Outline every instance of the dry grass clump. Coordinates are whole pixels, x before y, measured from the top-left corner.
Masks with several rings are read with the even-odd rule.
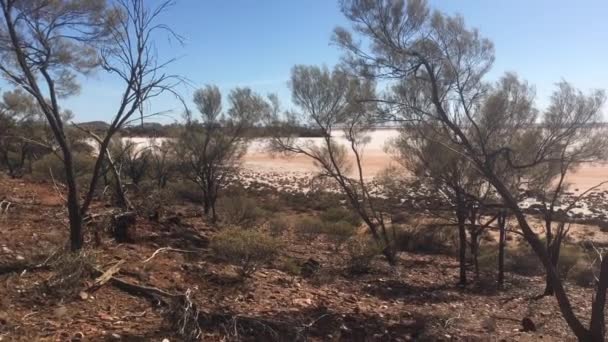
[[[334,223],[339,222],[346,222],[353,226],[357,227],[357,226],[361,225],[361,220],[360,216],[356,213],[352,211],[342,207],[332,207],[322,212],[320,216],[321,220],[325,222],[330,222]]]
[[[61,301],[69,299],[75,296],[84,288],[86,280],[90,279],[93,274],[93,269],[94,259],[93,255],[86,251],[68,252],[59,253],[47,262],[52,272],[51,276],[36,287],[34,291],[44,297]]]
[[[348,240],[346,248],[348,254],[347,263],[347,268],[350,273],[355,274],[360,274],[369,272],[373,259],[381,253],[383,248],[370,238],[361,236]]]
[[[267,226],[268,229],[271,235],[271,236],[276,237],[283,235],[283,233],[289,229],[290,225],[289,221],[282,217],[277,217],[268,221]]]
[[[577,285],[583,287],[594,287],[596,280],[594,270],[591,265],[587,262],[581,260],[574,265],[570,270],[568,274],[568,280]]]
[[[324,232],[324,227],[325,223],[318,218],[314,217],[303,217],[295,223],[294,229],[297,236],[305,240],[313,240],[317,237]]]

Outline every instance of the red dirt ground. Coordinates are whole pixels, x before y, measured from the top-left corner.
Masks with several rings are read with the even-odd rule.
[[[550,297],[535,301],[529,299],[543,291],[543,278],[507,275],[507,289],[497,292],[471,287],[461,289],[455,286],[458,273],[457,262],[452,257],[403,253],[398,267],[391,269],[379,258],[370,274],[352,276],[343,271],[343,253],[335,253],[326,242],[320,240],[304,243],[287,235],[281,257],[303,262],[312,257],[321,264],[321,271],[313,278],[293,276],[280,270],[280,261],[265,266],[244,283],[235,281],[236,274],[233,267],[215,259],[204,244],[197,245],[181,238],[186,230],[204,238],[215,232],[198,217],[190,214],[197,211],[190,206],[180,206],[172,209],[181,219],[156,223],[140,218],[136,226],[137,242],[130,244],[117,244],[104,235],[101,246],[95,246],[91,234],[87,234],[87,249],[98,268],[106,269],[120,260],[125,261],[117,277],[138,284],[156,287],[172,293],[182,293],[190,289],[200,311],[212,313],[226,313],[292,322],[313,341],[368,341],[445,340],[565,341],[574,339],[560,315],[555,299]],[[146,299],[128,294],[107,283],[96,291],[61,299],[45,296],[44,284],[53,274],[52,269],[0,275],[0,341],[97,341],[104,340],[143,341],[180,340],[163,319],[163,309]],[[60,198],[51,185],[0,177],[0,198],[12,203],[7,214],[0,216],[0,266],[52,253],[67,242],[66,214]],[[590,315],[591,291],[568,284],[568,290],[578,314],[585,319]],[[233,336],[230,325],[206,327],[202,341],[220,341]],[[538,332],[520,332],[522,317],[530,317],[538,327]],[[166,251],[145,262],[158,248],[169,247],[199,251],[194,254]],[[93,212],[108,210],[97,202]],[[104,223],[99,222],[88,229],[100,229]],[[292,211],[274,215],[295,216]],[[92,278],[83,283],[83,289],[92,282]],[[253,340],[241,333],[240,339]]]

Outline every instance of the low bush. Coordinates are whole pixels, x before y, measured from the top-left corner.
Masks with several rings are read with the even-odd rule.
[[[508,249],[506,252],[505,265],[505,270],[517,274],[528,276],[540,275],[544,274],[544,268],[538,258],[531,249],[525,242],[521,242],[517,247]]]
[[[257,206],[256,202],[254,199],[243,196],[237,196],[224,197],[219,199],[217,207],[218,214],[223,221],[229,225],[239,226],[245,228],[250,228],[255,226],[264,217],[265,212]]]
[[[408,223],[410,219],[410,215],[408,213],[404,212],[400,212],[393,214],[391,217],[391,223],[394,224],[404,224]]]
[[[312,240],[324,233],[325,225],[319,218],[313,217],[304,217],[296,222],[295,227],[294,225],[295,232],[299,237],[307,239]]]
[[[288,274],[293,276],[297,276],[301,274],[301,266],[298,260],[294,258],[290,257],[284,257],[279,263],[277,268],[282,271]]]
[[[321,220],[328,222],[334,223],[339,222],[346,222],[355,227],[361,225],[361,220],[360,216],[356,213],[350,210],[346,209],[342,207],[332,207],[322,212],[320,216]]]
[[[83,288],[86,282],[91,278],[93,259],[89,253],[83,251],[78,253],[64,252],[55,256],[48,263],[52,271],[52,275],[42,283],[38,289],[45,296],[54,300],[61,301],[67,300],[77,295]]]
[[[353,274],[360,274],[369,272],[373,259],[382,252],[382,247],[380,246],[374,241],[368,238],[362,236],[355,238],[349,240],[346,246],[347,252],[348,253],[347,266],[348,271]]]
[[[167,184],[165,189],[169,194],[170,192],[175,199],[185,202],[188,202],[196,204],[203,204],[203,197],[202,192],[198,186],[188,181],[182,181],[180,182],[172,182]]]
[[[595,283],[595,276],[592,268],[588,263],[583,261],[579,261],[571,268],[568,274],[568,279],[573,283],[579,286],[584,287],[593,287]]]
[[[491,271],[497,270],[498,260],[498,247],[495,245],[487,245],[481,244],[479,249],[478,260],[480,270],[484,270]],[[469,253],[469,250],[466,251]]]
[[[166,188],[160,189],[154,187],[152,188],[145,188],[145,190],[140,192],[138,197],[137,197],[132,201],[134,204],[139,214],[155,221],[161,220],[167,210],[175,201],[175,193],[171,190]]]
[[[452,227],[447,227],[435,225],[421,226],[423,227],[409,228],[405,229],[398,232],[396,240],[396,246],[397,250],[402,251],[421,253],[444,254],[454,255],[457,251],[457,231]]]
[[[254,273],[259,265],[273,261],[278,254],[280,247],[280,243],[274,238],[262,232],[255,230],[247,230],[236,228],[227,228],[214,235],[210,241],[210,247],[217,257],[239,266],[239,274],[243,277],[249,277]]]
[[[344,221],[325,223],[322,228],[322,231],[333,244],[335,251],[339,250],[341,246],[351,238],[356,232],[356,228],[351,223]]]
[[[566,278],[573,267],[580,261],[584,260],[585,254],[583,250],[579,247],[575,245],[563,245],[561,248],[558,266],[558,271],[562,277]]]
[[[267,225],[269,231],[272,236],[276,237],[280,236],[288,229],[290,225],[288,221],[285,219],[281,217],[277,217],[270,220],[269,220]]]
[[[43,157],[32,164],[32,177],[37,180],[49,180],[51,176],[56,182],[64,184],[66,183],[65,169],[63,161],[59,157],[54,154],[48,154]],[[84,185],[90,179],[94,167],[95,159],[93,156],[84,152],[78,153],[76,152],[73,154],[74,170],[77,181],[85,182]]]

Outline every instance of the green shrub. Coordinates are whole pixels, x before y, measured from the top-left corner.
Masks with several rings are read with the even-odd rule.
[[[203,197],[202,192],[198,186],[191,182],[187,181],[182,181],[180,182],[171,182],[166,185],[166,190],[168,193],[172,193],[175,199],[196,204],[203,204]]]
[[[498,245],[487,245],[481,244],[479,249],[478,260],[480,270],[497,270],[498,264]],[[467,253],[469,252],[467,249]]]
[[[285,258],[281,260],[278,266],[278,269],[288,274],[293,276],[297,276],[301,274],[301,267],[299,262],[297,259],[290,257],[285,257]]]
[[[561,248],[558,266],[558,270],[560,274],[563,278],[566,278],[571,270],[579,261],[584,259],[585,254],[580,247],[573,245],[563,245]]]
[[[266,200],[262,201],[259,206],[264,210],[266,211],[275,213],[280,212],[283,210],[283,206],[281,202],[277,199],[273,197],[271,198],[266,198]]]
[[[66,180],[64,164],[60,158],[54,154],[48,154],[43,157],[32,164],[32,175],[34,179],[41,180],[51,180],[51,176],[57,182],[65,184]],[[73,155],[74,170],[77,181],[82,181],[86,183],[90,179],[94,167],[95,159],[93,156],[86,153],[75,153]]]
[[[398,232],[396,240],[396,250],[420,253],[446,254],[453,255],[457,252],[457,230],[452,227],[446,227],[435,225],[430,225],[421,227],[405,229]]]
[[[246,230],[235,228],[229,228],[223,230],[212,237],[210,241],[210,247],[217,257],[239,266],[239,274],[245,278],[253,274],[259,265],[270,262],[277,256],[280,248],[280,243],[274,238],[262,232],[254,230]]]
[[[358,237],[349,240],[346,247],[348,255],[347,264],[348,271],[354,274],[359,274],[369,272],[371,264],[374,258],[382,252],[382,247],[378,245],[375,241],[365,237]]]
[[[595,282],[595,278],[592,267],[586,262],[580,261],[574,265],[570,270],[568,274],[568,279],[578,286],[585,287],[590,287],[594,286]]]
[[[268,224],[268,229],[271,235],[275,237],[281,236],[289,227],[290,226],[289,222],[285,219],[281,217],[277,217],[279,218],[274,218],[269,221]]]
[[[321,219],[326,222],[330,222],[334,223],[342,221],[347,222],[353,226],[357,226],[361,225],[361,220],[360,216],[356,213],[350,210],[346,209],[342,207],[332,207],[322,212],[320,216]]]
[[[220,217],[225,223],[246,228],[250,228],[256,225],[262,219],[265,214],[265,212],[257,206],[256,201],[250,198],[243,196],[231,196],[218,199],[218,212]]]
[[[538,258],[527,244],[522,243],[514,249],[509,249],[506,251],[505,266],[505,270],[518,274],[526,276],[540,275],[544,274],[544,268]]]
[[[154,187],[142,189],[139,196],[132,201],[134,204],[139,214],[157,221],[164,216],[168,207],[175,202],[175,193],[171,190],[166,188],[160,189]]]
[[[336,222],[329,222],[324,224],[322,228],[323,232],[334,245],[334,248],[336,251],[356,233],[356,229],[351,223],[344,221],[340,221]]]
[[[296,222],[294,228],[297,235],[303,238],[311,240],[324,233],[325,225],[319,218],[313,217],[304,217]]]

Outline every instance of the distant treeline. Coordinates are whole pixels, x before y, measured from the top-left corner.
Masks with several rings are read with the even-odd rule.
[[[164,125],[159,123],[144,123],[144,125],[137,125],[126,127],[121,131],[121,135],[127,137],[166,137],[178,135],[184,125],[177,123],[168,124]],[[302,137],[321,137],[322,133],[320,129],[303,126],[294,126],[269,127],[271,126],[259,126],[249,127],[247,134],[251,137],[268,137],[279,128],[286,135]],[[103,133],[109,126],[107,123],[100,121],[82,123],[79,125],[97,133]]]

